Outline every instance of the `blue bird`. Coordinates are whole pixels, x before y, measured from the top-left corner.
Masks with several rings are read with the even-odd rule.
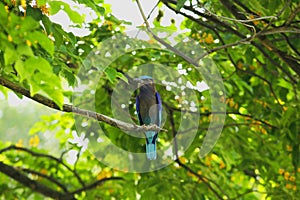
[[[159,94],[156,90],[155,85],[153,79],[149,76],[142,76],[136,79],[135,79],[138,83],[139,90],[139,94],[136,98],[136,110],[140,125],[146,125],[155,124],[160,127],[161,123],[162,116],[162,104],[161,99]],[[147,159],[151,160],[155,160],[157,158],[156,147],[156,143],[158,132],[152,131],[145,132],[146,138],[146,153]]]

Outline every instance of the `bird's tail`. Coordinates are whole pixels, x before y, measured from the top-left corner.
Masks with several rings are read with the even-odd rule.
[[[155,160],[157,156],[156,150],[156,146],[157,132],[152,131],[148,131],[144,134],[146,134],[146,151],[147,159],[151,160]]]

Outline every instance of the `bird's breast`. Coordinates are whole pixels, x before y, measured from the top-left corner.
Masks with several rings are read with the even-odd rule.
[[[139,96],[140,108],[140,114],[144,124],[148,125],[152,123],[153,124],[157,124],[157,117],[158,112],[156,99],[155,95],[143,94],[142,92]]]

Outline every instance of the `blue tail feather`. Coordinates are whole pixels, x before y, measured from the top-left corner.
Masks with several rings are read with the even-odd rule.
[[[146,151],[147,159],[151,160],[155,160],[157,157],[156,149],[156,145],[157,133],[153,131],[149,131],[145,133],[146,135]]]

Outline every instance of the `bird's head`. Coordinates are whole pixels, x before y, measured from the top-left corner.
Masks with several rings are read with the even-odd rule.
[[[139,86],[147,84],[153,84],[154,82],[152,77],[148,76],[141,76],[139,77],[134,79],[138,84]]]
[[[152,77],[148,76],[140,76],[140,77],[133,79],[137,82],[138,88],[150,88],[155,90],[154,83],[154,81]]]

